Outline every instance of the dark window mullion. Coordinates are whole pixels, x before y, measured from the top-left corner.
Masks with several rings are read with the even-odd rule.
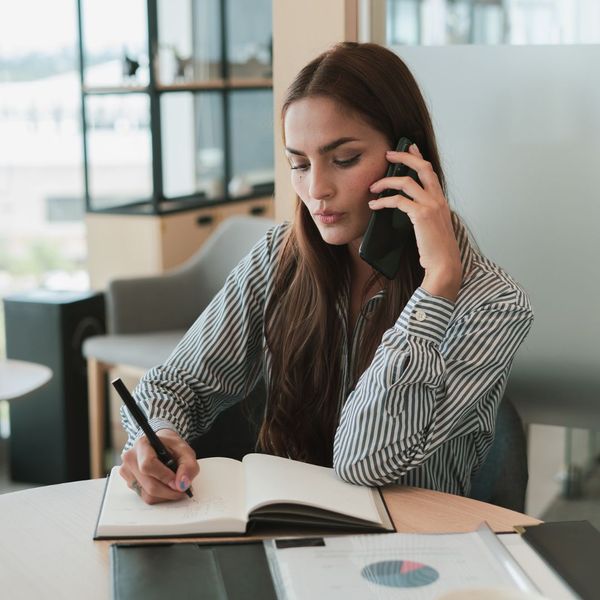
[[[229,68],[228,51],[227,11],[228,9],[227,0],[221,0],[220,4],[221,18],[221,72],[224,83],[224,89],[221,91],[223,104],[223,134],[224,156],[224,198],[228,201],[230,200],[229,191],[229,182],[231,178],[231,149],[230,120]]]
[[[77,0],[77,7],[78,30],[79,36],[78,42],[79,62],[81,115],[83,162],[84,192],[84,199],[86,212],[91,212],[92,208],[89,185],[88,153],[87,142],[87,124],[86,101],[86,95],[84,91],[84,71],[85,67],[83,43],[83,24],[81,0]]]
[[[157,88],[158,83],[156,79],[155,59],[157,55],[158,35],[158,25],[157,0],[147,0],[148,48],[149,72],[149,83],[148,90],[150,109],[150,122],[152,157],[152,176],[153,184],[152,201],[155,215],[161,212],[161,203],[164,199],[162,171],[162,151],[160,97]]]

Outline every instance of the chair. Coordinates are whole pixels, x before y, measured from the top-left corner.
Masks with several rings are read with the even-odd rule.
[[[523,423],[512,402],[505,396],[500,403],[497,414],[495,438],[483,464],[472,480],[471,498],[487,502],[520,512],[525,512],[525,497],[528,479],[527,442]]]
[[[84,342],[83,349],[88,369],[91,477],[104,477],[104,462],[106,375],[108,370],[116,365],[139,374],[164,361],[170,354],[183,335],[222,286],[228,274],[239,261],[275,222],[270,219],[240,216],[231,218],[223,222],[195,255],[180,267],[163,275],[116,280],[110,282],[107,292],[107,310],[108,334],[89,338]]]

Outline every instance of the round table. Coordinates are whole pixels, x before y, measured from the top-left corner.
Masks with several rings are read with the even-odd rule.
[[[2,596],[12,600],[40,598],[107,600],[111,597],[108,550],[111,542],[92,540],[105,482],[104,478],[50,486],[0,495],[0,588]],[[384,498],[398,532],[450,532],[473,531],[484,519],[497,532],[510,532],[514,525],[537,524],[539,520],[520,513],[467,498],[416,488],[390,486],[384,489]]]
[[[20,360],[10,359],[0,360],[0,400],[11,400],[23,396],[44,385],[52,378],[52,370],[46,366],[35,363]]]

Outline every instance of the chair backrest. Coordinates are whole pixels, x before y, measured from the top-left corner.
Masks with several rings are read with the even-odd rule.
[[[181,266],[166,273],[157,276],[117,279],[110,282],[107,297],[108,318],[111,333],[127,334],[154,331],[183,330],[188,328],[221,288],[230,272],[276,221],[267,218],[234,216],[221,223],[199,250]]]
[[[496,430],[494,440],[484,463],[473,478],[470,497],[520,512],[524,512],[525,506],[525,497],[528,479],[527,442],[524,428],[520,417],[510,400],[505,395],[499,406],[496,421]]]
[[[222,222],[195,255],[171,274],[175,276],[188,278],[192,274],[192,283],[196,283],[195,300],[203,305],[207,305],[223,285],[228,275],[237,264],[251,249],[258,240],[276,223],[272,219],[244,216],[234,216]]]
[[[195,451],[198,458],[202,458],[214,456],[227,457],[240,460],[247,454],[257,451],[257,439],[264,415],[267,392],[264,379],[260,378],[255,387],[243,400],[226,409],[218,415],[210,429],[203,435],[190,441],[190,444]]]

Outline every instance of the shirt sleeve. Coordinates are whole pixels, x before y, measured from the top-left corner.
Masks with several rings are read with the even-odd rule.
[[[392,328],[385,333],[370,366],[364,372],[344,405],[334,444],[334,467],[342,479],[364,485],[381,485],[395,481],[411,470],[423,464],[450,438],[475,432],[482,428],[482,410],[494,413],[497,407],[487,402],[498,382],[507,379],[514,355],[530,328],[533,317],[527,296],[515,285],[499,285],[500,289],[486,289],[485,301],[471,302],[473,308],[462,310],[460,316],[454,315],[455,305],[448,300],[433,296],[421,288],[417,289]],[[469,304],[468,293],[463,303]]]
[[[149,424],[155,431],[166,428],[173,429],[185,439],[189,440],[207,431],[219,413],[246,396],[255,385],[261,372],[263,353],[263,331],[264,311],[271,264],[274,230],[271,230],[231,272],[222,288],[185,335],[165,363],[148,371],[134,392],[135,399],[148,416]],[[123,406],[120,414],[128,435],[125,451],[143,434]]]

